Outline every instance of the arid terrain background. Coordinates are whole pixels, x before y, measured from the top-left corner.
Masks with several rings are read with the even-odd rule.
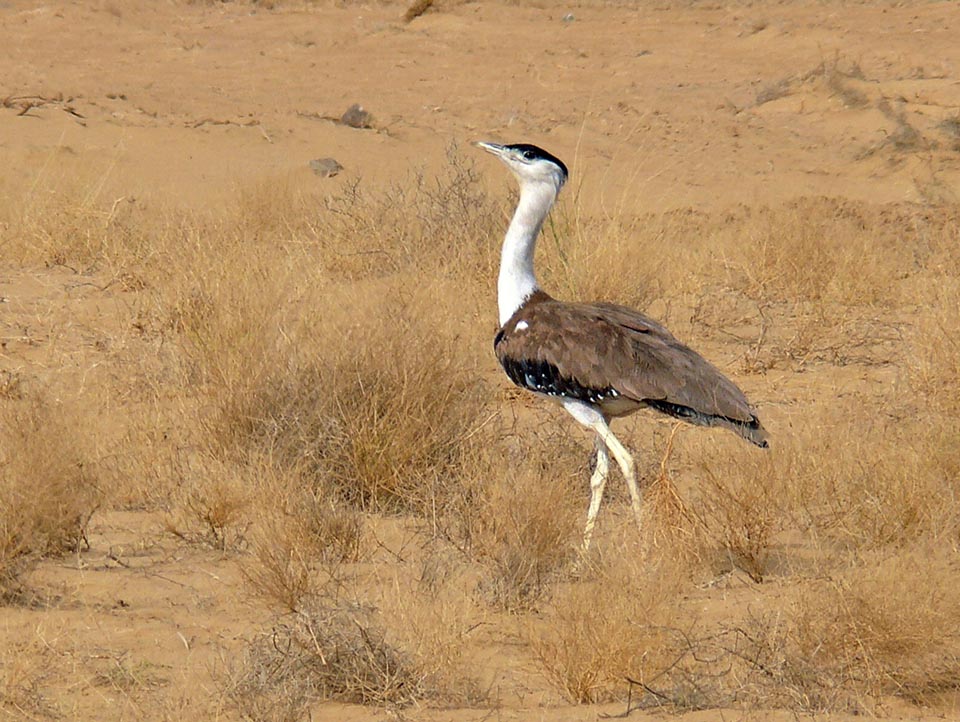
[[[960,719],[960,12],[954,2],[498,2],[373,2],[2,1],[0,20],[0,717],[22,720],[590,720],[627,713],[630,720]],[[577,555],[588,495],[592,440],[561,411],[509,387],[492,354],[498,248],[516,193],[502,165],[468,145],[472,139],[537,143],[565,160],[573,175],[539,243],[542,285],[561,298],[624,302],[657,317],[744,387],[772,436],[768,453],[719,430],[686,428],[642,412],[614,427],[636,455],[645,493],[645,531],[636,532],[619,475],[612,474],[590,555]]]

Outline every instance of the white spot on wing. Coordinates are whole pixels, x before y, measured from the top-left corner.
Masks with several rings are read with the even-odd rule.
[[[517,323],[515,327],[515,331],[522,331],[527,329],[530,325],[524,320],[522,320]]]

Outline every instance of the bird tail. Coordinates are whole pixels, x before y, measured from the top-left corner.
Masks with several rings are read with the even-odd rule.
[[[750,422],[741,422],[720,417],[723,422],[716,424],[730,429],[746,440],[761,448],[769,448],[768,435],[756,416],[753,416]]]
[[[661,400],[646,399],[648,405],[661,412],[695,425],[713,427],[722,427],[730,430],[746,440],[761,448],[769,448],[768,435],[756,415],[751,415],[750,421],[744,421],[726,416],[704,413],[690,407]]]

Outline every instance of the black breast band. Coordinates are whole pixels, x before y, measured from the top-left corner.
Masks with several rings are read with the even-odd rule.
[[[508,377],[517,385],[532,391],[552,396],[575,399],[595,404],[619,395],[617,391],[611,387],[601,388],[593,388],[581,385],[576,379],[563,376],[555,365],[536,359],[514,359],[504,357],[501,363]]]

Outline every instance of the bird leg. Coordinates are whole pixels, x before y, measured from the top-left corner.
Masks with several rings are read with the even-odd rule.
[[[585,554],[589,548],[596,519],[602,499],[609,470],[609,456],[607,448],[601,437],[597,435],[595,443],[596,453],[596,465],[590,480],[591,494],[583,540],[582,553]]]
[[[641,513],[642,499],[637,480],[634,460],[629,452],[614,435],[605,421],[601,419],[592,425],[617,463],[626,481],[631,498],[631,505],[638,528],[642,532],[642,517]]]
[[[637,483],[634,459],[627,450],[613,434],[604,415],[597,407],[578,400],[566,399],[562,402],[565,409],[582,425],[593,430],[603,445],[615,459],[627,483],[631,498],[631,506],[639,529],[642,529],[641,506],[643,500]],[[598,472],[601,468],[599,446],[598,448],[598,468],[591,479],[591,502],[588,511],[588,523],[585,531],[584,548],[589,542],[589,538],[602,496],[604,483],[599,481]]]

